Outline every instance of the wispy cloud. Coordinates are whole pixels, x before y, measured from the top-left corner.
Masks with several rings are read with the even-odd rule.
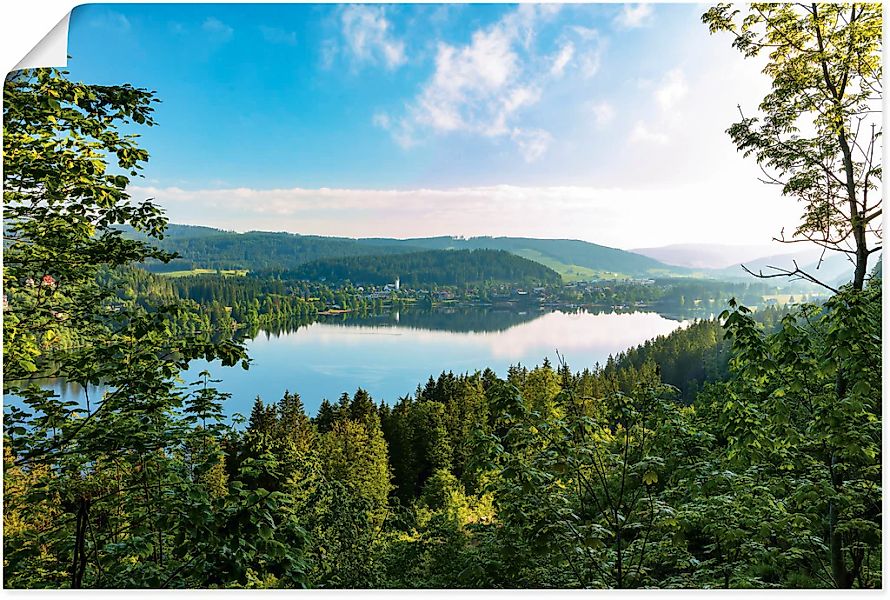
[[[260,31],[263,37],[267,42],[275,44],[296,45],[297,41],[296,31],[289,31],[276,27],[260,26]]]
[[[537,49],[535,41],[541,25],[553,17],[559,8],[548,5],[522,5],[490,26],[474,30],[467,45],[454,45],[439,41],[436,48],[433,74],[422,86],[401,115],[375,115],[374,121],[377,126],[389,131],[396,142],[405,147],[415,146],[418,137],[427,134],[469,133],[489,138],[506,138],[511,140],[524,160],[531,163],[544,155],[554,140],[551,133],[539,127],[528,127],[521,122],[523,113],[540,102],[547,86],[573,69],[589,76],[598,69],[602,44],[594,29],[568,28],[551,47]]]
[[[516,143],[523,158],[528,163],[534,162],[546,153],[553,140],[553,136],[545,130],[541,129],[525,129],[515,128],[511,134],[511,139]]]
[[[405,43],[393,35],[391,22],[386,18],[384,6],[358,5],[346,7],[341,14],[342,35],[347,49],[358,63],[378,63],[391,70],[403,65],[407,60],[405,53]]]
[[[654,13],[654,8],[652,4],[625,4],[620,12],[615,18],[614,22],[618,27],[628,29],[642,27],[648,25],[652,22]]]
[[[655,97],[662,110],[668,111],[676,107],[677,104],[685,98],[688,92],[688,87],[683,69],[675,68],[667,72],[659,84],[655,92]]]
[[[665,144],[670,140],[665,132],[653,130],[642,121],[637,121],[632,129],[628,140],[633,143],[646,143]]]
[[[572,59],[575,51],[574,44],[571,42],[566,42],[561,48],[554,59],[550,71],[553,76],[558,77],[562,76],[566,67]]]
[[[599,71],[601,64],[603,55],[606,49],[606,40],[597,29],[588,27],[578,26],[574,26],[569,30],[572,35],[576,36],[578,42],[576,45],[580,50],[577,54],[576,61],[579,74],[585,78],[589,78],[593,76]]]
[[[103,9],[93,13],[87,24],[90,27],[112,30],[118,32],[128,32],[131,28],[131,22],[125,15],[110,9]]]
[[[332,68],[339,51],[339,47],[337,41],[333,39],[326,39],[322,44],[320,50],[320,67],[326,70]]]
[[[661,110],[647,117],[647,123],[642,120],[636,122],[628,138],[631,143],[653,143],[663,145],[668,143],[671,137],[669,132],[675,133],[681,125],[686,111],[681,107],[689,92],[689,88],[684,71],[679,68],[673,68],[665,73],[652,92],[653,103]],[[653,83],[645,82],[642,87],[650,87]]]
[[[520,29],[511,23],[503,21],[488,29],[475,31],[469,44],[458,47],[439,41],[436,54],[434,73],[407,108],[407,114],[399,118],[388,120],[387,127],[395,139],[405,145],[410,145],[417,130],[428,129],[436,133],[467,131],[491,137],[510,134],[513,129],[508,123],[515,112],[537,101],[538,93],[530,83],[521,79],[522,70],[520,58],[514,45],[520,43]]]
[[[615,111],[612,105],[608,101],[602,100],[603,101],[594,102],[589,105],[590,109],[593,114],[595,123],[597,127],[602,128],[611,123],[614,119],[615,115]]]
[[[389,129],[392,124],[391,118],[385,113],[381,112],[374,113],[374,115],[372,120],[375,126],[385,129]]]
[[[231,39],[234,33],[234,29],[220,20],[214,17],[208,17],[202,24],[202,30],[214,40],[220,42],[225,42]]]

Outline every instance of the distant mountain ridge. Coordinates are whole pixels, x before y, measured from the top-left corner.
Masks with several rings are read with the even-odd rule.
[[[793,272],[795,266],[829,286],[837,287],[851,281],[853,273],[853,265],[844,254],[830,251],[823,253],[820,248],[795,244],[787,245],[788,251],[779,253],[774,246],[714,244],[677,244],[669,246],[637,249],[640,253],[659,258],[669,264],[678,264],[697,269],[700,275],[731,281],[748,280],[752,277],[744,268],[754,273],[769,275],[778,273],[773,267]],[[735,256],[736,260],[719,268],[713,265],[723,262],[731,256]],[[874,266],[876,258],[869,264]]]
[[[750,277],[743,269],[742,265],[754,273],[762,273],[766,275],[778,272],[769,267],[775,267],[789,271],[795,269],[795,261],[800,269],[824,283],[833,287],[842,285],[852,280],[854,269],[853,265],[845,254],[834,252],[827,252],[820,262],[821,252],[815,251],[796,254],[784,254],[764,257],[725,268],[715,273],[719,277],[729,278]],[[870,267],[875,263],[871,262]]]
[[[520,237],[486,237],[462,238],[445,236],[425,238],[398,239],[392,238],[349,238],[252,231],[240,233],[199,226],[170,224],[164,238],[157,244],[163,249],[180,254],[180,258],[167,265],[153,264],[148,267],[155,271],[172,271],[199,268],[222,269],[247,269],[252,271],[289,270],[313,261],[360,256],[382,256],[430,250],[502,250],[533,261],[555,270],[566,280],[602,277],[650,277],[691,274],[689,269],[667,265],[655,259],[631,252],[578,240],[524,238]]]
[[[649,257],[667,264],[695,269],[724,269],[734,265],[777,253],[775,246],[761,244],[757,245],[710,244],[706,243],[690,243],[688,244],[675,244],[657,247],[635,248],[630,251]]]
[[[698,262],[688,254],[699,252],[699,260],[724,260],[728,253],[746,252],[750,255],[759,246],[740,246],[713,244],[680,244],[639,250],[665,259],[579,240],[514,237],[475,237],[469,238],[446,236],[401,239],[391,238],[354,238],[296,234],[285,232],[251,231],[241,233],[203,226],[169,224],[163,240],[156,242],[163,249],[179,253],[181,257],[166,265],[157,263],[145,266],[155,272],[199,269],[245,269],[251,271],[291,271],[310,262],[366,256],[386,256],[434,250],[500,250],[531,260],[557,272],[567,281],[584,279],[626,277],[647,278],[681,276],[700,276],[731,281],[747,280],[752,277],[742,269],[742,264],[755,273],[761,270],[767,275],[769,266],[791,269],[795,258],[800,267],[831,286],[841,285],[851,278],[852,270],[845,256],[829,252],[817,270],[820,250],[794,248],[794,253],[753,256],[722,268],[694,267]],[[124,231],[129,237],[145,237],[129,229]],[[683,265],[667,264],[666,260],[687,263]]]

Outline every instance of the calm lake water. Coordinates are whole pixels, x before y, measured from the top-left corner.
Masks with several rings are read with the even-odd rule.
[[[463,373],[490,368],[503,377],[510,365],[520,364],[531,368],[547,359],[558,365],[557,350],[575,371],[603,362],[611,355],[681,327],[687,323],[649,312],[618,313],[477,311],[446,313],[404,313],[373,317],[322,320],[292,331],[275,334],[264,332],[246,343],[252,362],[249,370],[195,360],[182,380],[192,382],[203,369],[210,370],[219,390],[232,394],[225,412],[248,414],[257,395],[269,403],[279,400],[286,389],[300,394],[309,413],[314,414],[323,397],[335,402],[342,392],[354,393],[359,386],[369,391],[375,401],[394,402],[444,371]],[[83,392],[76,386],[59,384],[54,387],[65,398],[80,400]]]

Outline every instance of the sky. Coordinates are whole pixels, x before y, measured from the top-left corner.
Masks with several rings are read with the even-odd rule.
[[[109,4],[77,6],[69,24],[69,71],[74,79],[103,84],[127,83],[157,91],[156,127],[139,130],[151,160],[129,191],[135,199],[151,197],[166,210],[171,221],[237,230],[268,230],[307,234],[392,237],[502,235],[581,239],[623,249],[678,243],[765,244],[784,227],[792,230],[801,208],[758,180],[758,165],[737,153],[725,131],[743,110],[751,115],[770,86],[756,59],[743,59],[726,35],[710,35],[700,19],[706,4],[458,5],[355,5]]]

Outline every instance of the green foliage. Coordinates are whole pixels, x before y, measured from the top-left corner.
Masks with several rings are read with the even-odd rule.
[[[308,582],[318,587],[373,587],[377,584],[376,564],[377,540],[387,513],[390,488],[387,452],[376,409],[366,391],[359,390],[351,400],[346,394],[337,409],[331,407],[330,421],[321,426],[313,425],[305,413],[299,396],[288,393],[276,404],[266,405],[258,398],[253,408],[248,426],[242,435],[234,434],[229,441],[238,459],[229,467],[246,487],[274,490],[293,504],[297,521],[307,534]]]
[[[494,434],[482,438],[481,467],[493,473],[490,483],[500,526],[492,531],[492,551],[500,556],[502,585],[529,587],[638,587],[656,585],[678,569],[684,553],[672,543],[677,521],[675,511],[663,498],[663,492],[691,432],[690,410],[678,407],[670,398],[675,392],[667,387],[640,387],[631,396],[618,392],[597,400],[578,399],[570,388],[559,394],[562,416],[549,416],[530,409],[516,388],[507,385],[498,390]]]
[[[560,276],[554,271],[540,264],[503,251],[481,250],[443,251],[432,251],[376,256],[362,256],[332,259],[321,259],[282,273],[281,276],[296,279],[331,281],[350,281],[355,284],[368,285],[384,285],[401,278],[403,284],[412,286],[436,284],[447,285],[458,285],[496,281],[522,283],[555,283],[560,281]]]
[[[375,523],[380,524],[384,519],[390,487],[386,447],[377,418],[375,414],[369,422],[363,422],[346,419],[335,423],[332,430],[322,435],[319,444],[321,453],[324,457],[323,472],[325,479],[341,481],[352,495],[362,498],[367,504],[367,510]]]
[[[170,334],[173,324],[188,318],[189,308],[168,296],[160,304],[120,302],[103,273],[151,258],[165,261],[170,256],[145,242],[123,239],[117,227],[124,224],[144,233],[147,239],[160,239],[167,219],[151,201],[132,203],[125,189],[149,156],[129,130],[135,125],[152,125],[153,92],[129,86],[98,86],[71,82],[58,70],[37,70],[15,73],[4,84],[4,200],[5,220],[4,395],[18,400],[6,404],[4,418],[4,471],[11,481],[4,491],[4,583],[8,587],[195,587],[248,585],[259,581],[290,586],[303,584],[305,567],[301,559],[305,537],[285,496],[259,489],[249,490],[224,471],[222,400],[205,373],[190,392],[176,383],[176,376],[196,357],[234,365],[247,359],[237,343]],[[44,377],[61,376],[86,388],[100,383],[108,390],[99,399],[86,395],[84,404],[64,401],[37,385]]]
[[[568,270],[581,268],[603,274],[634,276],[646,276],[656,273],[669,273],[682,274],[688,271],[682,267],[672,267],[653,259],[635,253],[578,240],[522,238],[518,237],[484,237],[462,238],[444,237],[409,239],[404,242],[413,246],[431,249],[444,249],[467,250],[478,249],[501,250],[538,261],[557,270],[562,265]]]
[[[119,265],[149,257],[164,259],[168,257],[145,243],[123,239],[113,226],[124,222],[156,239],[166,223],[159,210],[152,202],[131,203],[125,188],[149,157],[147,152],[136,145],[136,136],[118,130],[133,122],[153,126],[152,92],[127,86],[91,86],[68,81],[58,70],[25,71],[8,78],[4,85],[4,291],[8,306],[4,307],[4,380],[18,380],[38,371],[40,358],[59,343],[60,333],[69,329],[92,330],[102,325],[96,310],[107,296],[90,283],[102,265]],[[116,168],[109,168],[106,157],[115,161]]]
[[[813,583],[838,587],[871,587],[880,583],[879,558],[872,553],[880,537],[881,422],[880,289],[876,284],[861,291],[847,288],[822,306],[805,306],[785,317],[779,330],[764,337],[741,306],[725,315],[727,326],[734,339],[733,378],[719,389],[722,397],[712,408],[719,418],[721,436],[727,440],[727,458],[737,464],[757,464],[760,478],[772,478],[775,488],[786,489],[785,507],[795,528],[810,542],[800,552],[812,553],[819,568],[807,573]]]
[[[366,255],[379,255],[417,251],[421,248],[401,244],[395,239],[391,243],[370,245],[354,239],[318,236],[305,236],[281,232],[261,232],[255,231],[239,233],[204,227],[170,224],[164,240],[158,245],[169,252],[175,252],[181,257],[167,264],[149,261],[145,265],[153,271],[167,273],[198,269],[225,270],[274,271],[292,269],[301,264],[324,258],[336,258]],[[138,238],[140,234],[129,229],[124,229],[127,235]]]
[[[447,469],[451,467],[453,452],[452,443],[445,425],[445,406],[439,402],[422,400],[415,402],[408,398],[402,398],[383,422],[383,431],[390,449],[394,483],[399,497],[404,501],[409,502],[420,494],[428,478],[438,469]]]

